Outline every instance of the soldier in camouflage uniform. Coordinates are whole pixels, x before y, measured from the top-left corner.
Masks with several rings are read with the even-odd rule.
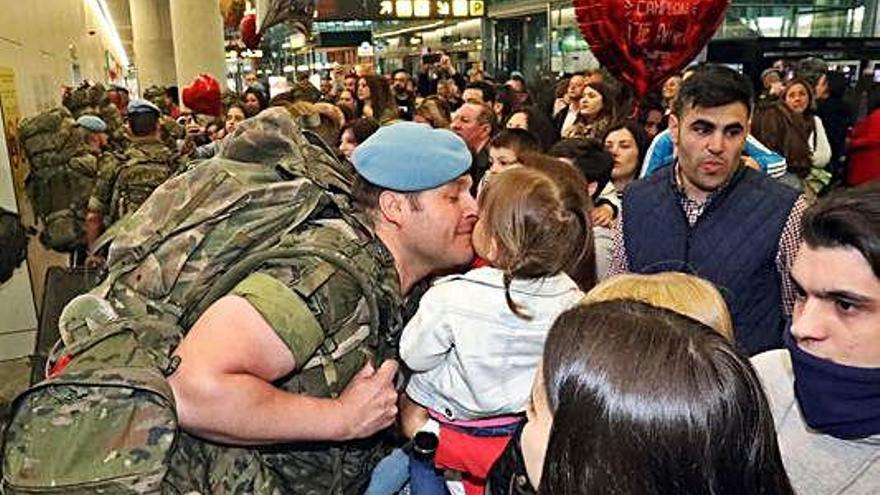
[[[84,115],[77,119],[77,125],[85,134],[85,139],[89,154],[75,157],[71,160],[75,162],[90,161],[94,164],[89,167],[97,172],[99,176],[110,176],[118,166],[120,161],[125,156],[109,149],[108,126],[101,118],[91,115]],[[85,213],[85,241],[84,246],[87,252],[91,251],[94,244],[103,229],[101,218],[95,211],[90,210]],[[96,259],[87,259],[87,264],[100,264]],[[73,163],[73,167],[86,168],[85,164]]]
[[[416,284],[432,273],[468,263],[473,256],[471,235],[476,219],[476,204],[469,192],[471,158],[465,143],[451,132],[417,124],[403,123],[383,128],[358,148],[353,159],[359,176],[354,189],[356,216],[307,222],[281,244],[326,248],[354,260],[359,269],[346,272],[322,256],[306,254],[265,263],[202,313],[176,351],[180,367],[169,377],[183,433],[171,457],[171,472],[165,482],[181,493],[355,493],[362,491],[375,464],[385,450],[383,431],[395,421],[397,396],[393,383],[397,368],[396,361],[381,362],[383,347],[392,346],[405,316],[405,299]],[[375,305],[379,308],[380,338],[357,337]],[[329,335],[350,333],[353,337],[329,346]],[[369,304],[376,293],[377,304]]]
[[[89,215],[93,222],[108,226],[126,215],[135,211],[146,199],[152,191],[177,171],[180,166],[180,158],[177,152],[161,141],[159,127],[160,112],[156,106],[146,100],[132,100],[128,107],[129,129],[132,135],[130,146],[116,164],[100,168],[97,182],[93,193],[89,200]]]

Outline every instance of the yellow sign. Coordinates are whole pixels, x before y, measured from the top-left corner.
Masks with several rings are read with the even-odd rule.
[[[23,159],[22,150],[18,136],[18,128],[20,116],[14,70],[9,67],[0,67],[0,107],[4,124],[6,141],[10,165],[11,166],[16,197],[20,205],[25,196],[25,180],[28,174],[28,168],[27,161]]]
[[[451,17],[481,17],[485,15],[485,0],[379,0],[378,5],[378,18],[405,19],[441,19]]]

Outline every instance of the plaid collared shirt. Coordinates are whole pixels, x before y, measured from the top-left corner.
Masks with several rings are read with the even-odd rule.
[[[796,293],[794,285],[790,277],[790,271],[802,239],[801,218],[808,205],[804,196],[800,195],[794,203],[781,233],[775,260],[777,270],[781,279],[782,306],[786,315],[791,315]],[[714,198],[727,187],[726,183],[708,196],[704,202],[698,202],[688,197],[683,188],[679,175],[678,164],[675,164],[675,177],[680,205],[687,218],[689,225],[693,226]],[[624,210],[622,209],[614,228],[612,260],[608,272],[608,276],[630,272],[626,254],[625,242],[623,234]]]

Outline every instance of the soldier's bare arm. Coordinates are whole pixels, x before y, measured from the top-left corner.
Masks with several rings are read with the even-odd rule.
[[[298,441],[344,440],[368,436],[390,425],[396,414],[396,394],[392,383],[397,364],[387,363],[378,370],[367,367],[356,376],[338,399],[325,399],[287,393],[270,383],[294,371],[296,363],[289,349],[257,311],[245,299],[238,296],[226,296],[209,307],[196,323],[176,351],[181,360],[180,366],[169,380],[175,396],[180,423],[183,429],[195,435],[220,442],[245,445]]]

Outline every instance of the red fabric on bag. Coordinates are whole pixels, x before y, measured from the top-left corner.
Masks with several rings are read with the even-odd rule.
[[[435,454],[435,464],[438,468],[455,470],[462,473],[462,481],[467,495],[483,495],[487,476],[491,467],[505,449],[512,436],[482,437],[474,436],[441,424],[438,447]]]

